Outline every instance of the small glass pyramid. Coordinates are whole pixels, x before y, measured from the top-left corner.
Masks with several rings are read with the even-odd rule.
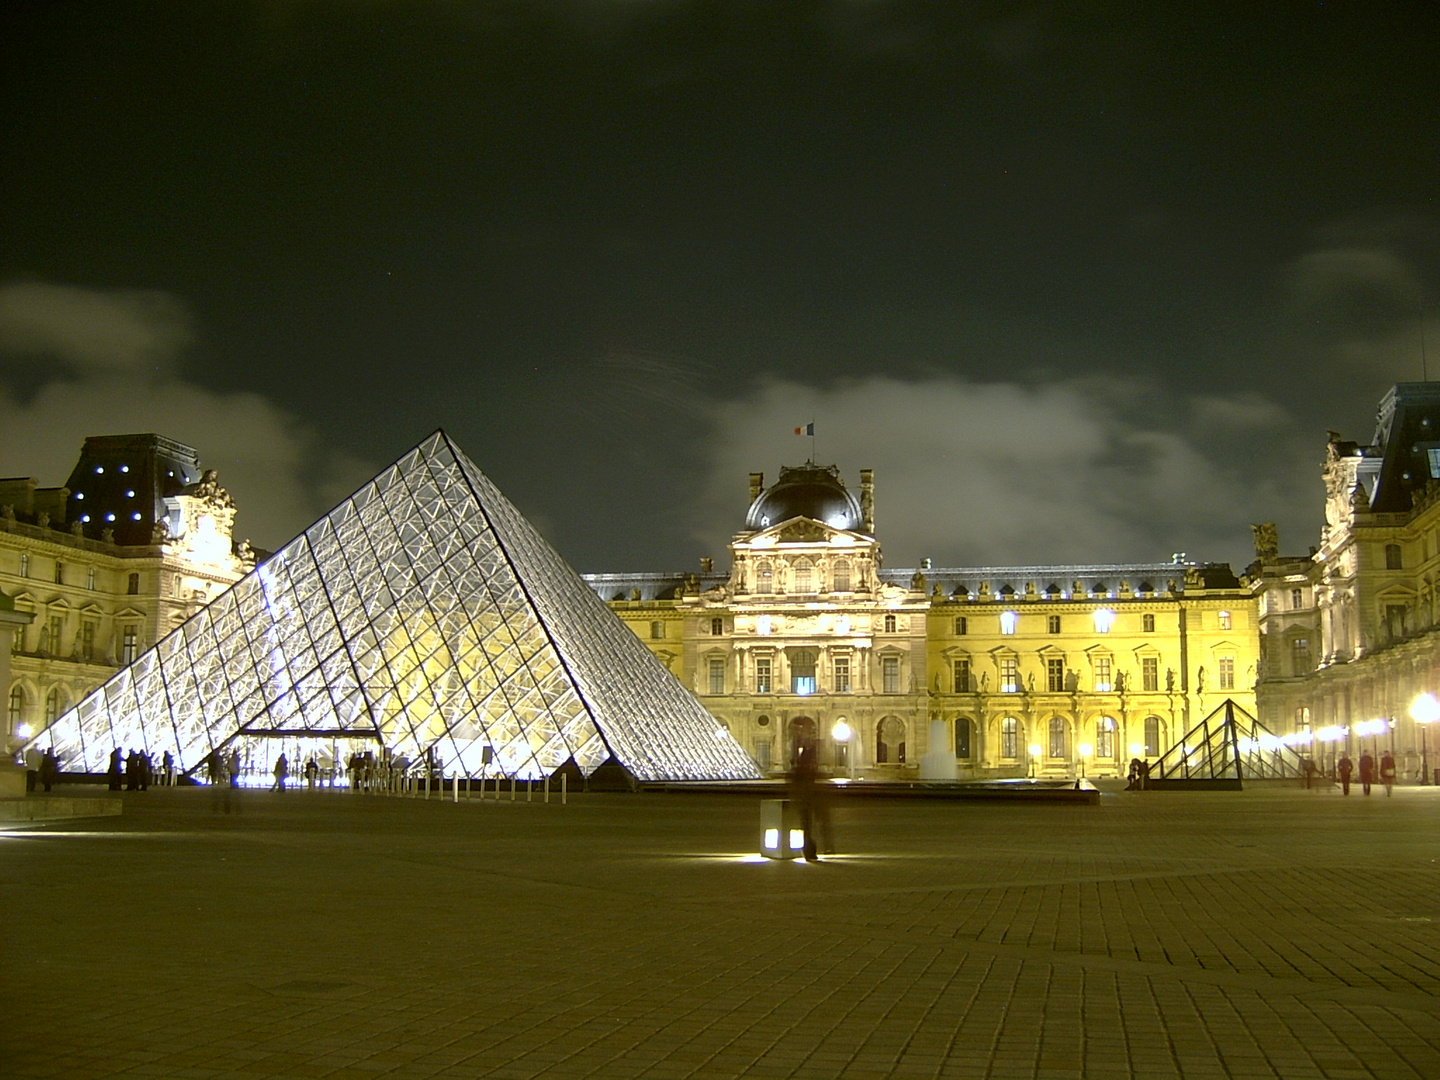
[[[210,754],[238,742],[280,739],[304,746],[364,746],[461,775],[539,779],[572,759],[586,776],[611,757],[639,781],[759,778],[753,761],[444,433],[437,431],[57,720],[46,734],[67,768],[103,771],[113,747],[172,753],[180,771],[195,771]]]

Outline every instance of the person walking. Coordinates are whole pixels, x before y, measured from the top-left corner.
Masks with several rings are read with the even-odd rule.
[[[315,788],[319,769],[315,758],[312,756],[307,762],[304,768],[304,774],[306,781],[307,787],[312,790]]]
[[[1391,752],[1387,749],[1381,757],[1379,772],[1381,782],[1384,786],[1388,797],[1392,797],[1396,774],[1396,764]]]
[[[273,790],[283,792],[285,787],[285,782],[288,775],[288,759],[283,752],[277,760],[273,770],[275,779]]]
[[[1367,751],[1362,751],[1359,767],[1359,775],[1364,796],[1369,796],[1371,792],[1371,786],[1375,776],[1375,761],[1372,755]]]
[[[1351,776],[1354,770],[1354,764],[1347,754],[1343,754],[1338,763],[1338,771],[1342,788],[1342,794],[1346,796],[1350,793]]]
[[[58,763],[52,749],[47,749],[40,758],[38,773],[39,779],[45,793],[51,792],[58,775]]]

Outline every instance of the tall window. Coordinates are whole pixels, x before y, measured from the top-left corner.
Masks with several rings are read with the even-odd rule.
[[[954,618],[954,634],[958,636],[963,636],[967,634],[968,630],[968,621],[967,617],[962,616]]]
[[[802,558],[795,563],[793,573],[793,592],[799,594],[812,594],[815,590],[813,565],[807,558]]]
[[[1301,609],[1304,605],[1303,603],[1304,597],[1302,588],[1294,588],[1290,590],[1290,604],[1292,609]]]
[[[1156,619],[1154,613],[1146,613],[1142,615],[1142,632],[1149,633],[1155,632]]]
[[[891,694],[900,692],[900,681],[899,658],[892,656],[882,657],[882,692]]]
[[[1018,661],[1016,657],[1010,656],[1000,658],[1000,692],[1009,693],[1017,692],[1019,688]]]
[[[774,590],[774,582],[772,565],[767,561],[762,561],[757,565],[756,580],[756,592],[762,594],[771,594]]]
[[[132,625],[123,628],[122,637],[121,662],[127,665],[133,662],[136,658],[138,647],[138,628]]]
[[[652,621],[650,624],[650,635],[651,639],[661,639],[665,638],[665,625],[663,621]]]
[[[1311,670],[1309,642],[1309,638],[1297,638],[1292,641],[1292,659],[1295,674],[1303,674]]]
[[[1117,725],[1114,719],[1110,717],[1102,717],[1097,721],[1095,747],[1095,756],[1100,759],[1113,759],[1115,755],[1115,734]]]
[[[1105,634],[1110,632],[1115,620],[1115,611],[1102,608],[1096,610],[1093,614],[1094,629],[1097,634]]]
[[[1063,658],[1049,657],[1046,661],[1047,691],[1052,692],[1063,692],[1065,688],[1065,670]]]
[[[54,582],[57,584],[64,584],[64,563],[60,560],[56,560],[54,570]]]
[[[81,646],[80,650],[82,659],[88,662],[94,659],[97,624],[89,620],[82,622],[81,631]]]
[[[140,573],[129,573],[127,581],[127,593],[131,595],[137,595],[140,591]]]
[[[848,560],[840,559],[835,562],[832,572],[833,591],[840,592],[847,592],[851,590],[851,569]]]
[[[58,719],[60,711],[59,689],[52,687],[46,695],[45,722],[47,727],[53,724]]]
[[[25,702],[25,696],[23,688],[17,684],[11,688],[9,699],[9,718],[10,729],[13,733],[23,721]]]
[[[87,589],[93,591],[96,586],[96,572],[95,567],[91,566],[87,568]]]
[[[1007,717],[1001,720],[1001,757],[1007,759],[1016,759],[1019,755],[1019,721],[1013,717]]]
[[[725,693],[725,661],[720,658],[713,658],[708,661],[709,693],[713,695],[719,695]]]
[[[1218,684],[1220,690],[1233,690],[1235,686],[1235,661],[1233,657],[1219,657],[1218,662]]]
[[[61,655],[64,620],[63,615],[50,615],[47,621],[48,652],[53,655]]]
[[[897,631],[897,617],[893,614],[885,614],[883,624],[884,632],[893,633]]]
[[[30,568],[30,557],[28,553],[22,552],[19,559],[19,576],[24,577],[28,577]]]
[[[790,667],[791,671],[792,693],[799,695],[808,695],[816,692],[816,654],[809,650],[797,650],[791,657]]]
[[[955,693],[968,693],[972,691],[971,672],[971,661],[967,658],[953,660],[953,684]]]
[[[1143,751],[1146,757],[1158,757],[1160,753],[1161,729],[1161,721],[1159,717],[1151,716],[1145,719],[1143,727],[1144,733],[1144,741]]]
[[[1398,570],[1403,568],[1401,547],[1397,544],[1387,544],[1385,547],[1385,564],[1387,570]]]
[[[772,659],[768,657],[756,657],[755,662],[755,692],[759,694],[768,694],[773,692],[773,684]]]
[[[757,766],[763,771],[768,771],[771,766],[771,740],[767,738],[756,739],[754,746]]]
[[[1015,635],[1018,622],[1018,613],[1011,611],[1003,611],[1000,615],[1000,631],[1002,635]]]
[[[1096,692],[1110,692],[1113,686],[1112,667],[1112,658],[1107,656],[1096,656],[1094,660],[1094,687]]]
[[[1231,613],[1227,611],[1219,611],[1216,616],[1219,630],[1230,630],[1232,627]]]
[[[711,618],[711,634],[714,636],[721,636],[724,632],[724,622],[723,618]]]
[[[846,655],[836,655],[833,660],[833,677],[834,691],[838,693],[851,693],[851,676],[850,657]]]
[[[1047,632],[1051,634],[1057,634],[1061,633],[1061,616],[1052,614],[1047,617]]]
[[[1055,716],[1050,719],[1048,727],[1049,743],[1049,757],[1054,758],[1063,758],[1067,757],[1066,736],[1066,723],[1063,717]]]
[[[25,630],[24,626],[15,626],[12,641],[12,652],[15,654],[22,654],[25,650]]]
[[[1158,666],[1158,657],[1150,656],[1141,657],[1142,690],[1146,692],[1155,692],[1159,689]]]
[[[972,723],[967,717],[956,717],[955,722],[955,756],[960,759],[970,759],[972,755]]]
[[[1397,639],[1403,637],[1405,633],[1405,615],[1406,609],[1404,605],[1385,605],[1385,624],[1391,638]]]

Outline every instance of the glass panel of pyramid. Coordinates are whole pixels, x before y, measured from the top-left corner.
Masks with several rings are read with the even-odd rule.
[[[437,431],[59,719],[46,734],[68,768],[103,772],[113,747],[172,754],[181,770],[195,770],[214,751],[259,738],[354,744],[356,739],[410,761],[429,760],[449,773],[540,778],[572,760],[586,776],[612,757],[640,781],[759,778],[752,760],[444,433]]]

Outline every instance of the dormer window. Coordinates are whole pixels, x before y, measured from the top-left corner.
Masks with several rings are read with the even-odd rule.
[[[771,594],[774,590],[774,578],[772,565],[767,561],[762,561],[757,565],[756,578],[756,593]]]
[[[832,572],[833,591],[840,592],[847,592],[851,590],[851,570],[849,560],[841,559],[835,561]]]
[[[815,592],[814,583],[814,568],[812,562],[807,558],[801,558],[794,563],[793,574],[793,592],[800,594],[810,594]]]
[[[1228,611],[1219,611],[1217,615],[1218,629],[1225,631],[1229,631],[1232,627],[1231,613]]]
[[[897,617],[893,614],[885,614],[883,624],[884,632],[893,633],[897,631]]]

